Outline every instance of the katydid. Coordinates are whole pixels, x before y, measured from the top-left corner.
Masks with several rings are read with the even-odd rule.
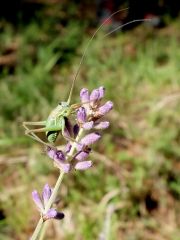
[[[48,120],[36,122],[23,122],[23,126],[26,130],[25,129],[25,134],[37,141],[44,144],[48,146],[51,146],[51,144],[54,144],[60,132],[61,132],[64,137],[69,139],[73,141],[74,140],[64,135],[66,125],[65,127],[66,118],[67,118],[73,113],[75,109],[79,108],[82,104],[76,104],[70,105],[72,95],[74,87],[75,82],[77,78],[83,61],[90,44],[93,39],[98,31],[99,31],[110,18],[119,12],[125,10],[124,8],[123,10],[119,10],[110,15],[97,29],[89,40],[84,51],[82,56],[76,73],[74,78],[73,79],[68,99],[66,102],[60,102],[56,108],[50,113],[47,119]],[[139,21],[145,21],[150,19],[143,20],[145,19],[139,19],[137,20],[133,20],[129,22],[119,26],[115,29],[108,33],[104,35],[105,37],[128,24]],[[40,137],[38,137],[36,133],[40,133],[38,132],[45,132],[48,142],[44,142]],[[29,126],[41,126],[41,128],[29,129],[28,125]]]

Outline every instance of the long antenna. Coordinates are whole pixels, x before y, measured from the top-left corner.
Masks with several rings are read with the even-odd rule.
[[[104,26],[107,21],[111,19],[114,15],[122,11],[124,11],[128,9],[129,8],[125,8],[120,10],[119,10],[110,15],[109,17],[105,19],[105,20],[97,29],[89,40],[84,51],[80,61],[79,65],[77,69],[77,71],[73,80],[72,83],[69,95],[67,102],[69,105],[71,100],[72,95],[75,82],[79,74],[81,66],[83,62],[85,56],[90,44],[96,35],[99,30]],[[136,19],[119,26],[113,30],[104,35],[103,39],[105,37],[106,37],[119,29],[121,29],[125,26],[126,26],[135,22],[150,21],[153,19]]]
[[[141,22],[150,21],[153,19],[135,19],[137,20],[132,20],[122,25],[120,25],[116,28],[104,35],[103,38],[104,38],[115,32],[120,29],[121,29],[126,26],[133,23],[137,22]]]
[[[112,14],[106,19],[103,22],[97,29],[89,40],[84,51],[82,56],[78,67],[74,78],[72,82],[72,83],[69,95],[67,102],[69,105],[71,100],[71,99],[74,86],[76,80],[79,74],[81,66],[85,56],[90,44],[99,30],[105,25],[106,22],[107,24],[108,20],[109,20],[116,14],[123,11],[127,10],[129,8],[123,8],[125,9],[121,9],[117,11]]]

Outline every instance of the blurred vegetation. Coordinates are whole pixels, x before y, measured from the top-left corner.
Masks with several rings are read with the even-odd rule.
[[[111,129],[107,130],[93,155],[94,167],[86,172],[76,172],[67,176],[61,188],[59,208],[65,212],[66,218],[61,222],[54,221],[50,224],[46,239],[83,239],[87,240],[98,239],[104,226],[107,210],[112,206],[114,210],[112,215],[110,239],[137,240],[176,240],[180,239],[180,207],[179,203],[180,195],[180,130],[179,126],[180,102],[180,31],[180,23],[177,19],[162,29],[154,29],[144,24],[128,32],[121,32],[103,39],[105,32],[101,31],[94,40],[85,59],[74,91],[73,102],[78,102],[78,93],[82,86],[92,89],[102,85],[106,87],[106,98],[114,102],[114,111],[108,116],[111,123]],[[15,239],[27,239],[31,234],[38,219],[38,214],[31,199],[31,191],[36,188],[40,190],[46,182],[53,186],[59,171],[53,168],[52,163],[43,153],[41,146],[25,136],[22,121],[36,121],[46,119],[50,111],[61,101],[67,99],[71,83],[88,40],[92,35],[93,29],[85,27],[89,23],[76,15],[76,8],[73,4],[66,10],[61,6],[52,4],[39,12],[28,24],[15,26],[5,21],[1,21],[0,48],[0,130],[0,168],[1,172],[0,183],[0,239],[6,240]]]

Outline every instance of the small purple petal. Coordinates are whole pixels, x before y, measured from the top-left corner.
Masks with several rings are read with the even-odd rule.
[[[87,158],[89,154],[91,149],[89,147],[89,151],[81,151],[77,154],[75,158],[79,161],[82,161]]]
[[[94,89],[91,94],[90,97],[90,102],[93,101],[91,102],[96,102],[99,98],[100,97],[99,90],[98,89]]]
[[[92,165],[92,161],[81,161],[83,162],[79,162],[75,165],[75,169],[78,170],[85,170],[91,167]]]
[[[65,173],[68,173],[71,169],[71,165],[68,163],[62,163],[58,161],[57,163],[56,161],[54,162],[56,167],[57,167]]]
[[[105,122],[101,122],[97,124],[94,128],[97,129],[104,129],[108,128],[110,123],[107,121],[103,121]]]
[[[58,162],[58,161],[62,162],[65,161],[65,157],[64,153],[60,150],[57,150],[54,156],[54,161]]]
[[[52,208],[48,210],[46,214],[43,215],[43,219],[46,220],[54,218],[56,218],[57,214],[58,214],[56,210],[53,208]]]
[[[82,151],[82,150],[84,146],[84,145],[80,143],[76,143],[76,147],[77,151]]]
[[[102,136],[98,133],[91,133],[85,136],[85,137],[81,139],[80,143],[84,145],[90,145],[94,143],[100,139],[101,137]]]
[[[77,119],[79,123],[84,123],[86,120],[86,112],[84,107],[80,107],[77,112]]]
[[[82,126],[85,130],[89,130],[93,128],[94,122],[92,121],[88,122],[87,122],[82,125]]]
[[[52,193],[52,191],[48,184],[47,183],[44,187],[42,195],[43,201],[44,203],[44,205],[45,207]]]
[[[80,94],[81,102],[86,103],[84,102],[89,102],[89,93],[88,89],[84,88],[80,91]]]
[[[48,146],[47,149],[47,155],[52,159],[54,159],[54,155],[55,155],[57,150],[52,148]]]
[[[107,101],[109,102],[106,102],[103,106],[99,107],[98,112],[100,115],[104,115],[110,111],[113,107],[113,103],[111,101]]]
[[[44,208],[44,207],[41,200],[39,193],[35,190],[32,192],[32,196],[33,200],[40,211],[43,212]]]
[[[103,98],[105,93],[105,89],[102,85],[100,88],[99,86],[99,100]]]
[[[72,147],[70,142],[68,142],[65,147],[65,153],[66,153],[70,152],[71,148]]]

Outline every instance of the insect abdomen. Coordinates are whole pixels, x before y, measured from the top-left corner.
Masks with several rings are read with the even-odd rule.
[[[46,134],[47,138],[50,143],[54,143],[56,141],[59,131],[50,131],[46,132]]]

